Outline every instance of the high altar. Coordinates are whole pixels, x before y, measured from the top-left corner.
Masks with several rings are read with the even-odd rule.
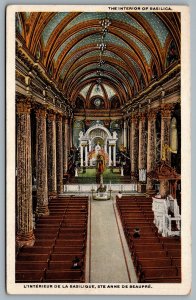
[[[104,155],[106,163],[109,167],[113,165],[114,166],[116,166],[116,141],[118,140],[117,135],[118,134],[114,131],[112,135],[109,130],[101,124],[97,122],[97,124],[91,127],[87,130],[85,134],[81,131],[79,135],[80,147],[80,165],[83,166],[96,166],[97,158],[98,153]],[[95,141],[97,141],[97,140],[101,141],[101,145]]]

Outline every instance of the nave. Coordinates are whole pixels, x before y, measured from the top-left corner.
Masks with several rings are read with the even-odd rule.
[[[106,12],[71,11],[67,6],[68,11],[15,12],[15,40],[16,44],[15,71],[15,98],[9,102],[13,104],[15,112],[15,135],[12,139],[15,143],[15,163],[11,174],[15,187],[15,228],[14,244],[16,251],[16,282],[138,282],[180,282],[181,278],[180,262],[181,254],[181,207],[187,203],[181,197],[181,16],[179,12]],[[140,238],[134,239],[134,231],[138,227],[140,232]]]
[[[152,211],[152,199],[137,195],[132,196],[126,196],[107,201],[96,201],[87,197],[62,196],[58,199],[51,200],[49,205],[50,209],[50,216],[44,217],[40,217],[35,224],[35,236],[36,240],[33,247],[22,247],[18,252],[16,258],[16,282],[67,282],[110,283],[147,282],[145,283],[177,282],[181,282],[181,244],[180,237],[163,237],[159,234],[153,222],[154,217]],[[139,227],[141,232],[140,238],[136,239],[133,235],[135,227]],[[75,270],[73,267],[73,262],[76,256],[80,260],[79,265]]]

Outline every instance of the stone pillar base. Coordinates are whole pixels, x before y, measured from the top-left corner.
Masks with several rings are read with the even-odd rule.
[[[22,246],[31,247],[34,245],[35,241],[35,237],[33,231],[32,232],[26,233],[20,233],[22,232],[17,233],[16,240],[16,246],[19,248],[24,247]]]
[[[57,186],[57,194],[62,194],[63,192],[63,183],[58,185]]]
[[[44,206],[39,206],[36,208],[36,212],[35,213],[36,217],[39,217],[45,215],[49,215],[49,210],[48,205]]]
[[[144,183],[138,183],[137,187],[137,191],[140,193],[145,193],[146,191],[146,184]]]
[[[57,198],[57,191],[53,191],[55,192],[49,192],[48,194],[49,200]]]

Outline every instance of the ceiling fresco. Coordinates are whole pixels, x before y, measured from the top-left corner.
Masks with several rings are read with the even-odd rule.
[[[43,67],[61,91],[64,93],[70,104],[74,103],[79,94],[85,98],[91,85],[97,83],[100,79],[100,83],[104,88],[108,99],[117,93],[122,105],[133,96],[133,89],[137,94],[154,79],[153,69],[156,70],[156,77],[162,76],[169,65],[180,59],[180,16],[178,13],[150,12],[134,12],[130,13],[122,12],[117,13],[91,12],[31,12],[22,12],[16,14],[16,30],[18,35],[31,55],[35,57]],[[170,58],[167,62],[170,45],[175,45],[175,59]],[[36,56],[39,51],[39,57]]]

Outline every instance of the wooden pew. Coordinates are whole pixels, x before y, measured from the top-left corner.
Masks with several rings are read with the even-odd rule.
[[[159,243],[155,244],[139,244],[139,245],[134,243],[134,246],[133,244],[132,249],[134,249],[136,251],[148,251],[150,252],[151,250],[155,251],[159,251],[163,250],[163,248],[162,244]]]
[[[159,258],[163,257],[162,258],[166,257],[166,254],[164,250],[159,250],[155,251],[157,250],[154,251],[151,249],[150,248],[150,252],[149,249],[146,251],[136,251],[138,250],[133,251],[132,255],[135,257],[136,256],[139,261],[142,258]]]
[[[86,239],[81,239],[83,238],[76,240],[72,240],[66,239],[68,240],[62,239],[56,239],[55,246],[60,247],[66,247],[68,245],[77,246],[81,246],[85,245],[85,243]]]
[[[80,270],[68,270],[64,271],[58,270],[59,271],[51,270],[47,270],[45,276],[44,282],[83,282],[84,280],[83,272]]]
[[[78,246],[75,245],[73,246],[69,245],[71,246],[67,246],[61,247],[56,246],[53,248],[53,252],[54,254],[56,253],[65,254],[69,253],[71,254],[76,252],[80,252],[84,251],[85,247],[84,245],[80,246],[82,245],[76,245]]]
[[[50,239],[48,240],[46,239],[47,240],[43,239],[39,240],[41,239],[36,239],[34,246],[35,248],[35,246],[38,247],[36,246],[45,247],[50,247],[55,243],[55,239]]]
[[[21,261],[16,261],[16,266],[15,264],[16,271],[29,271],[33,270],[35,271],[40,270],[44,271],[45,268],[46,270],[48,263],[49,262],[42,262],[38,261],[40,262],[34,261],[35,262]]]
[[[50,261],[69,261],[73,262],[72,261],[75,257],[76,256],[81,259],[85,258],[84,257],[84,253],[80,251],[77,252],[76,250],[75,252],[71,254],[67,253],[69,254],[52,253],[50,257]]]
[[[52,245],[47,247],[45,246],[41,246],[27,247],[23,247],[21,250],[21,254],[47,254],[51,251],[52,247]]]
[[[145,270],[145,268],[152,267],[150,268],[159,267],[170,267],[172,264],[172,260],[169,258],[163,257],[161,258],[140,258],[138,261],[138,265],[140,265],[140,268]]]
[[[45,260],[45,262],[49,259],[50,253],[46,254],[28,254],[24,253],[24,254],[20,252],[17,257],[17,261],[40,261],[44,262]]]
[[[151,282],[151,277],[153,280],[157,279],[156,283],[157,282],[159,282],[159,278],[164,278],[166,283],[167,282],[171,282],[169,280],[169,278],[174,278],[178,279],[180,278],[178,270],[178,268],[170,266],[171,267],[159,268],[161,267],[155,268],[144,268],[146,269],[142,271],[140,279],[140,282]],[[168,277],[168,281],[167,280]]]
[[[182,266],[181,265],[181,258],[172,258],[171,256],[172,265],[174,265],[178,267]]]
[[[61,270],[59,271],[66,270],[71,270],[72,268],[73,263],[70,261],[50,261],[49,264],[48,269],[51,270]],[[83,262],[81,262],[81,266],[83,266]]]
[[[16,282],[42,282],[43,280],[44,275],[44,271],[40,270],[42,271],[36,270],[37,271],[32,270],[30,271],[26,270],[28,271],[16,271],[16,278],[15,276]]]
[[[169,257],[180,258],[181,256],[181,249],[169,249],[168,251],[167,249],[167,254]]]

